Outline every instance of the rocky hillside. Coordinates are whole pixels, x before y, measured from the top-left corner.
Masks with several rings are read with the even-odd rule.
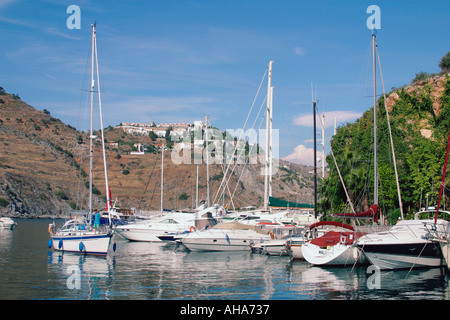
[[[46,110],[40,111],[21,101],[17,95],[11,95],[1,90],[0,95],[0,215],[23,217],[46,217],[64,215],[73,210],[86,209],[88,194],[88,147],[89,141],[86,133],[79,131],[55,118]],[[147,136],[137,136],[125,133],[121,129],[108,127],[105,131],[105,139],[107,143],[107,155],[109,183],[113,200],[117,200],[120,207],[133,207],[140,210],[151,211],[160,209],[161,156],[159,152],[136,155],[130,154],[134,143],[155,144],[161,143],[158,138],[155,142]],[[170,151],[166,151],[164,166],[164,207],[168,209],[177,209],[193,207],[195,200],[196,165],[175,165],[170,158]],[[273,195],[293,202],[312,203],[313,182],[310,168],[281,161],[279,170],[273,181]],[[245,169],[238,168],[230,181],[230,191],[234,193],[233,204],[236,208],[252,205],[261,206],[263,197],[263,176],[259,175],[260,168],[255,165]],[[105,204],[105,189],[100,142],[98,138],[95,142],[94,165],[95,206],[101,209]],[[210,174],[213,200],[223,175],[222,167],[210,165]],[[206,165],[199,166],[199,199],[203,201],[206,197]]]
[[[392,91],[386,99],[395,151],[404,217],[412,217],[420,208],[437,203],[450,124],[450,73],[443,72],[439,75],[433,76]],[[353,124],[348,124],[338,129],[332,141],[332,147],[351,198],[357,210],[364,210],[374,201],[373,190],[374,183],[373,146],[373,107]],[[378,176],[379,180],[379,210],[391,223],[395,223],[400,215],[397,187],[388,126],[383,97],[377,103]],[[330,173],[319,188],[322,195],[320,207],[323,212],[336,212],[344,209],[347,201],[331,156],[328,156],[327,161],[330,165]],[[446,185],[450,183],[450,176],[447,172]],[[448,195],[445,200],[448,204]]]

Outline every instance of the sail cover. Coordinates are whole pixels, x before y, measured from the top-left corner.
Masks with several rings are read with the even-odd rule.
[[[270,207],[289,208],[296,209],[314,208],[314,205],[308,204],[297,203],[284,200],[275,198],[273,197],[269,197],[269,205]]]
[[[336,213],[332,215],[336,217],[349,218],[372,219],[376,222],[378,221],[378,205],[374,204],[370,206],[370,207],[367,211],[354,213]]]

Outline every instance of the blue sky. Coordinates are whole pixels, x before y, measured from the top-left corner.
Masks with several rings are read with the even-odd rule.
[[[87,129],[85,106],[87,85],[84,80],[89,77],[90,23],[97,22],[98,50],[105,126],[128,122],[192,122],[208,115],[213,125],[223,130],[242,128],[269,61],[273,59],[274,113],[274,128],[280,129],[279,154],[302,163],[312,164],[312,122],[301,117],[311,117],[311,84],[313,84],[319,110],[327,113],[328,124],[334,123],[334,116],[338,117],[338,125],[354,121],[357,116],[371,107],[372,82],[371,65],[371,32],[366,25],[368,5],[376,4],[381,8],[381,29],[376,31],[386,90],[406,84],[420,71],[437,72],[440,58],[450,50],[450,1],[363,1],[213,0],[96,1],[80,0],[0,0],[0,84],[7,92],[19,94],[22,100],[39,109],[48,109],[52,115],[79,129]],[[70,15],[65,11],[69,5],[78,5],[81,11],[81,29],[68,29],[66,23]],[[257,111],[264,97],[262,93],[254,107]],[[326,134],[330,137],[333,129],[329,127]],[[256,115],[256,110],[251,116],[250,124]]]

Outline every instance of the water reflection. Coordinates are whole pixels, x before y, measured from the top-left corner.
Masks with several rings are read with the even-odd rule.
[[[367,284],[372,273],[367,273],[367,267],[343,268],[323,268],[310,265],[303,261],[291,261],[289,257],[268,256],[246,252],[189,252],[182,246],[171,243],[130,242],[117,238],[117,251],[106,257],[99,257],[53,251],[47,247],[48,235],[47,231],[48,221],[21,221],[15,230],[0,230],[0,266],[2,273],[0,280],[0,299],[212,299],[251,299],[255,300],[276,299],[282,300],[339,299],[371,300],[378,299],[450,299],[449,276],[440,268],[380,272],[380,289],[370,289]]]

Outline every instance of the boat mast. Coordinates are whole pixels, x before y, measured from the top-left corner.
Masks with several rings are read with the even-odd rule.
[[[89,209],[89,221],[91,220],[92,212],[93,196],[92,192],[93,184],[93,139],[95,138],[93,134],[93,96],[95,84],[94,77],[94,46],[95,28],[95,24],[91,25],[92,29],[91,42],[91,71],[90,94],[90,134],[89,138],[90,142],[90,146],[89,159],[90,157],[89,165],[90,163],[89,172],[89,205],[88,203]]]
[[[317,218],[317,166],[316,164],[317,154],[316,129],[316,101],[313,101],[313,120],[314,140],[314,167],[314,213],[316,220]]]
[[[209,146],[208,127],[208,116],[206,116],[205,119],[206,125],[205,134],[205,138],[206,142],[205,147],[206,167],[207,179],[207,207],[210,207],[210,199],[209,172]]]
[[[266,120],[266,131],[265,166],[264,197],[264,210],[267,211],[269,202],[269,186],[270,182],[269,175],[271,175],[270,169],[271,167],[269,161],[271,162],[271,142],[270,144],[271,137],[271,133],[272,107],[272,88],[271,84],[272,72],[272,65],[273,61],[269,61],[268,72],[268,80],[267,97]]]
[[[107,207],[109,223],[111,226],[111,200],[110,196],[108,178],[106,157],[105,142],[103,125],[102,114],[101,92],[99,75],[98,58],[98,54],[95,28],[96,24],[94,24],[93,27],[94,46],[95,50],[95,56],[96,70],[97,82],[98,94],[99,112],[100,126],[102,146],[103,160],[104,167],[106,198]]]
[[[162,144],[161,151],[162,156],[161,165],[161,213],[163,213],[163,197],[164,191],[163,193],[164,187],[164,152],[165,146],[166,145]]]
[[[375,53],[376,47],[376,38],[374,29],[372,33],[373,65],[373,95],[374,117],[374,204],[378,204],[378,175],[377,154],[377,119],[376,96],[376,51]]]

